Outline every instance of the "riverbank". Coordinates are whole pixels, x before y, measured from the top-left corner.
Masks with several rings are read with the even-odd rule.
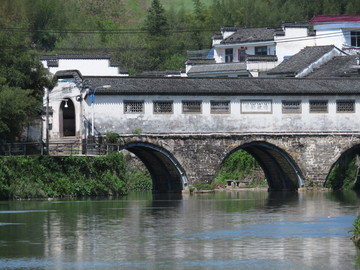
[[[127,194],[131,190],[151,190],[152,186],[151,178],[148,172],[128,166],[122,153],[114,153],[106,156],[92,157],[63,157],[41,156],[34,157],[26,156],[20,156],[0,157],[0,199],[15,199],[73,197],[108,196],[115,196]]]

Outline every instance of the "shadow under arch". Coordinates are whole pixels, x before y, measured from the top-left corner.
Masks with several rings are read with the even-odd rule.
[[[234,149],[224,158],[223,163],[225,159],[233,153],[239,150],[243,150],[247,152],[253,156],[257,161],[263,170],[268,183],[269,189],[270,191],[285,190],[296,190],[300,187],[304,186],[304,182],[303,177],[300,170],[296,164],[290,156],[286,152],[279,148],[273,145],[266,142],[260,141],[256,141],[244,144]]]
[[[347,166],[351,159],[352,159],[356,156],[354,155],[360,155],[360,144],[357,144],[348,149],[343,152],[340,156],[332,165],[327,175],[324,183],[323,186],[327,186],[326,185],[330,177],[330,174],[337,164],[342,164],[345,166]],[[356,181],[354,188],[354,189],[359,190],[360,190],[360,185],[359,181]],[[333,185],[331,188],[335,189],[339,189],[343,187],[341,186],[335,187]]]
[[[153,193],[179,193],[183,190],[188,188],[188,182],[187,177],[185,171],[173,155],[168,151],[161,147],[157,146],[153,144],[142,142],[134,142],[123,145],[119,149],[119,151],[124,150],[131,152],[137,156],[144,164],[148,170],[152,178],[153,184]]]

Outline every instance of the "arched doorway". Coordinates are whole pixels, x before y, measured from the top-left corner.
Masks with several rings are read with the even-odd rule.
[[[188,187],[187,178],[184,170],[174,156],[169,152],[163,148],[152,144],[141,142],[133,142],[135,143],[130,143],[123,146],[118,150],[126,150],[136,155],[144,164],[148,170],[151,176],[153,183],[153,192],[158,193],[179,193]]]
[[[76,134],[76,127],[75,114],[75,110],[74,103],[70,100],[72,99],[65,99],[61,102],[60,109],[60,132],[62,137],[73,136],[77,135]]]
[[[264,172],[268,185],[270,191],[283,190],[296,190],[304,185],[304,181],[299,169],[295,163],[287,153],[281,149],[273,145],[266,142],[258,141],[245,144],[234,149],[226,156],[223,162],[227,159],[230,155],[239,150],[243,150],[247,152],[254,157],[261,167]]]

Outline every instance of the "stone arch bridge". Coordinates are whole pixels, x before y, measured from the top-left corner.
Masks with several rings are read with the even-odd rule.
[[[264,171],[270,190],[296,190],[301,187],[313,185],[322,186],[326,181],[328,175],[334,165],[341,157],[357,150],[360,145],[360,135],[348,134],[299,134],[293,135],[285,134],[258,135],[213,134],[185,135],[143,135],[121,136],[123,143],[119,150],[125,149],[135,154],[147,167],[152,177],[155,192],[175,192],[188,189],[189,186],[198,183],[210,183],[213,179],[222,162],[233,152],[242,149],[254,156]]]

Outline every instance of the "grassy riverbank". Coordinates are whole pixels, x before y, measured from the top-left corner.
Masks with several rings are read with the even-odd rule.
[[[16,199],[37,198],[60,197],[70,197],[122,195],[128,193],[129,190],[150,190],[152,186],[151,178],[147,171],[138,169],[131,168],[127,165],[123,154],[119,153],[114,153],[106,156],[94,157],[53,157],[49,156],[29,157],[0,157],[0,199]]]

